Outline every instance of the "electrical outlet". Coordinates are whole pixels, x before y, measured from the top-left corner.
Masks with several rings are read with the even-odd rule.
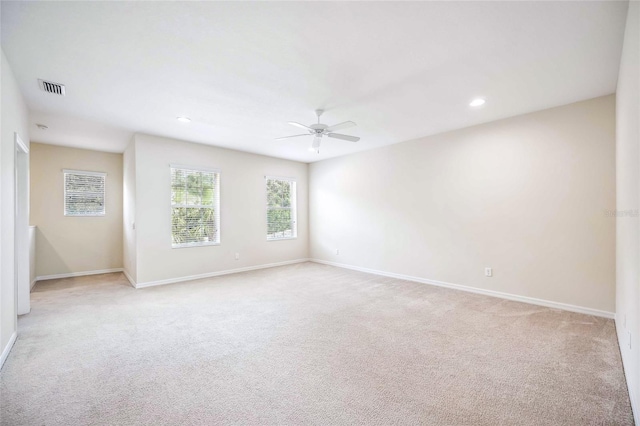
[[[337,255],[341,254],[339,252],[339,249],[335,249],[335,254]]]
[[[235,260],[239,260],[240,255],[238,254],[240,253],[235,253]]]
[[[485,276],[488,277],[492,277],[492,268],[488,267],[485,267]]]

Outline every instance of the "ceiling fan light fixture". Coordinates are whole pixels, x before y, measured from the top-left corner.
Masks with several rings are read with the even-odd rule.
[[[192,120],[188,117],[184,116],[179,116],[175,118],[182,123],[190,123],[191,121]]]
[[[474,98],[469,104],[469,106],[474,107],[479,107],[485,104],[486,102],[486,100],[482,98]]]
[[[311,145],[309,149],[310,151],[315,152],[319,154],[319,150],[321,142],[321,138],[323,138],[319,135],[315,137],[314,138]]]

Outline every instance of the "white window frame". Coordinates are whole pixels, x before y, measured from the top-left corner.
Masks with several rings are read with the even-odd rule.
[[[266,241],[277,241],[297,239],[297,178],[267,175],[265,177],[265,208],[266,206],[265,214],[267,235],[266,236]],[[294,185],[291,192],[291,207],[288,208],[292,213],[291,217],[292,229],[292,236],[275,238],[269,238],[268,229],[268,212],[275,209],[269,207],[268,201],[267,182],[269,180],[273,180],[286,181]],[[275,208],[279,210],[287,208]]]
[[[107,173],[103,172],[84,171],[78,170],[67,169],[63,169],[63,188],[64,192],[63,205],[63,212],[64,216],[69,217],[102,217],[106,216],[106,181]],[[87,213],[79,214],[68,213],[67,208],[67,175],[70,174],[89,176],[98,176],[103,177],[104,183],[102,195],[103,199],[103,208],[102,212],[98,213],[88,214]],[[93,194],[100,194],[98,193],[90,193]]]
[[[170,182],[170,211],[171,233],[173,230],[173,208],[210,208],[213,206],[204,205],[173,204],[171,197],[173,189],[172,174],[172,169],[178,169],[198,172],[217,173],[217,180],[214,209],[215,209],[215,214],[214,219],[217,226],[217,241],[196,242],[177,244],[173,243],[172,235],[170,233],[171,245],[171,249],[176,249],[209,246],[215,246],[220,245],[221,241],[220,199],[221,193],[221,173],[220,169],[194,166],[188,166],[177,164],[169,164]]]

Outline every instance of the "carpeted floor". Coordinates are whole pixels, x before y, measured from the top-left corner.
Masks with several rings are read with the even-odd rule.
[[[32,296],[32,313],[19,319],[19,337],[0,375],[0,413],[2,425],[336,425],[633,425],[613,321],[310,263],[294,265],[139,290],[131,288],[121,273],[37,283]]]

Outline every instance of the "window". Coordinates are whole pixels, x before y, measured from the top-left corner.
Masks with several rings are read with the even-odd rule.
[[[171,195],[172,217],[172,247],[186,247],[219,244],[220,237],[219,192],[220,172],[213,170],[205,170],[171,165]]]
[[[64,216],[105,216],[105,185],[106,173],[93,172],[69,170],[63,170],[64,176]]]
[[[297,238],[296,213],[296,183],[294,179],[272,177],[266,176],[267,202],[267,240],[273,240]]]

